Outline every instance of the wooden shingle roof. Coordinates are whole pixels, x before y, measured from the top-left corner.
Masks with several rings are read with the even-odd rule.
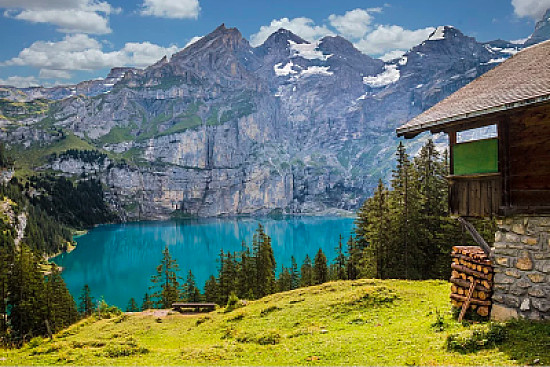
[[[434,129],[439,130],[447,124],[470,118],[550,100],[550,41],[546,41],[539,44],[526,48],[462,88],[397,129],[398,136],[412,137],[421,132]]]

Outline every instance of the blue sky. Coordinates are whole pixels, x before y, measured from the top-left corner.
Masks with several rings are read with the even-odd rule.
[[[528,37],[533,30],[535,23],[550,6],[550,0],[465,0],[457,1],[425,0],[230,0],[0,0],[0,33],[2,37],[0,60],[0,83],[21,86],[66,84],[105,76],[110,68],[116,66],[131,66],[144,67],[183,48],[190,41],[208,33],[223,22],[229,27],[237,27],[253,45],[259,44],[272,32],[281,27],[288,28],[304,38],[313,41],[329,34],[340,34],[354,43],[361,51],[372,56],[387,58],[396,56],[422,41],[439,25],[453,25],[467,35],[475,37],[481,42],[496,39],[516,40]]]

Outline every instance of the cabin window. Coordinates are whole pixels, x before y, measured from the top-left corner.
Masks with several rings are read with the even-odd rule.
[[[485,127],[458,132],[457,137],[457,143],[452,147],[453,161],[453,175],[472,175],[498,172],[498,143],[496,125],[492,125]]]
[[[485,126],[478,128],[466,130],[461,131],[457,132],[457,143],[461,143],[473,141],[486,139],[497,138],[497,125],[488,125],[490,126]]]

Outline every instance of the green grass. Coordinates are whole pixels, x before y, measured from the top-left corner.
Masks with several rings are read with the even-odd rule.
[[[0,115],[5,119],[12,121],[17,121],[25,119],[34,116],[38,115],[42,115],[48,112],[50,104],[54,101],[43,99],[36,99],[32,101],[28,102],[17,102],[11,101],[4,99],[0,99]]]
[[[32,168],[47,163],[47,159],[52,153],[60,154],[70,149],[85,150],[95,150],[99,149],[86,141],[78,137],[72,133],[65,133],[65,137],[51,144],[46,145],[42,145],[34,143],[28,148],[21,146],[15,146],[10,150],[10,154],[14,156],[16,163],[16,176],[22,178],[35,174]]]
[[[88,319],[56,335],[52,341],[39,339],[18,350],[5,350],[0,353],[0,365],[44,365],[63,364],[86,365],[524,365],[538,358],[540,364],[550,364],[550,325],[546,323],[514,322],[505,326],[507,336],[503,343],[469,353],[448,350],[446,344],[448,335],[468,333],[472,327],[459,324],[451,318],[449,310],[449,284],[442,281],[401,281],[360,280],[333,282],[318,286],[272,295],[230,312],[221,309],[206,315],[157,317],[135,315],[102,320]],[[474,328],[489,327],[485,324]]]
[[[98,141],[101,145],[106,144],[121,143],[119,142],[131,141],[135,139],[131,132],[133,127],[135,128],[135,126],[124,127],[114,126],[107,134],[100,137]]]
[[[199,116],[195,115],[187,115],[176,119],[176,123],[174,125],[160,133],[156,134],[157,137],[162,136],[169,135],[185,131],[185,130],[201,126],[202,122]]]

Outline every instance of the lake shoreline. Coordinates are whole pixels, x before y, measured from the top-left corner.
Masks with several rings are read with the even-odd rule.
[[[292,255],[300,265],[306,256],[313,258],[321,247],[328,259],[334,258],[340,235],[344,237],[344,242],[352,234],[354,226],[354,218],[334,216],[302,216],[293,215],[277,218],[255,216],[221,217],[192,219],[172,219],[164,221],[142,221],[100,225],[93,228],[85,235],[78,237],[78,251],[62,254],[50,260],[63,268],[63,277],[69,289],[74,296],[78,295],[84,284],[88,284],[97,298],[102,295],[109,304],[125,307],[130,298],[141,299],[148,290],[150,279],[159,263],[164,248],[169,247],[171,255],[178,261],[182,276],[191,270],[201,288],[210,275],[216,275],[221,251],[235,253],[241,251],[243,241],[250,246],[258,224],[262,224],[266,233],[271,237],[278,270],[283,266],[290,267]]]

